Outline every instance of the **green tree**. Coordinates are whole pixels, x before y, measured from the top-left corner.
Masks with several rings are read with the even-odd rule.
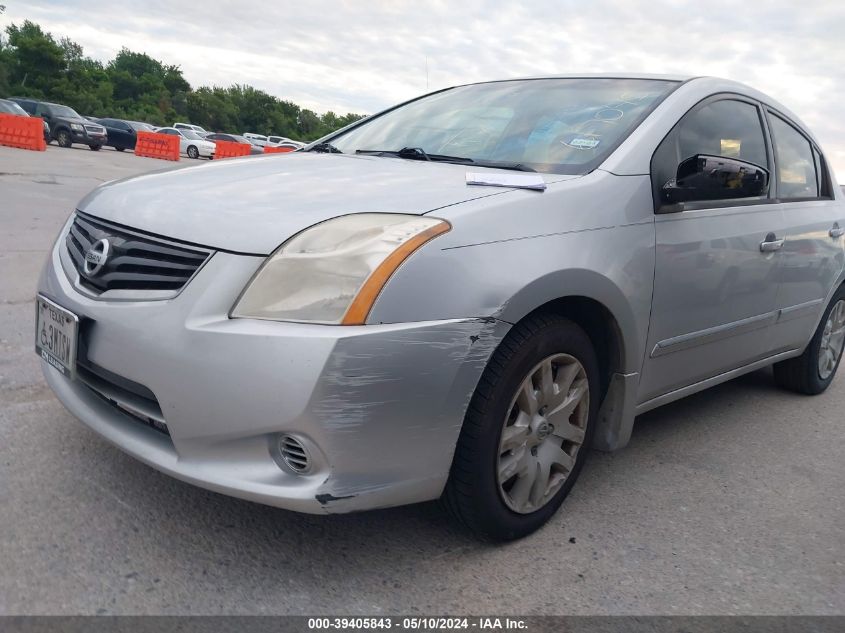
[[[12,90],[25,90],[31,94],[47,95],[66,67],[63,49],[55,41],[49,33],[44,33],[38,24],[26,20],[20,28],[13,24],[7,27],[8,42],[13,52],[13,58],[9,68],[9,80]]]
[[[105,116],[145,121],[157,125],[170,125],[177,119],[187,119],[208,129],[234,133],[251,132],[280,135],[302,140],[313,140],[360,118],[357,114],[338,115],[330,111],[321,116],[290,101],[281,99],[248,85],[236,84],[226,87],[201,87],[193,90],[178,65],[168,65],[145,54],[124,48],[106,65],[85,55],[82,46],[67,37],[58,40],[33,22],[26,21],[20,26],[13,24],[6,27],[6,38],[0,37],[0,95],[16,94],[51,100],[69,105],[84,115]]]

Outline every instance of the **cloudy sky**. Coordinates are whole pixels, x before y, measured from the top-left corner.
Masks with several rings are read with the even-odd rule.
[[[636,72],[717,75],[745,82],[768,93],[798,114],[817,134],[841,181],[845,184],[845,0],[682,1],[636,0],[496,0],[406,1],[402,0],[230,2],[207,0],[202,3],[173,0],[91,0],[83,2],[32,0],[0,0],[7,8],[0,25],[33,19],[57,36],[68,36],[82,45],[87,54],[107,61],[123,46],[180,66],[191,85],[244,83],[319,111],[369,113],[426,91],[470,81],[565,72]]]

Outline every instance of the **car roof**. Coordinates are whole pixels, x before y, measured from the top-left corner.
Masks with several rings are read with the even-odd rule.
[[[767,95],[746,84],[736,81],[713,76],[686,74],[632,73],[608,73],[571,73],[508,78],[457,85],[451,87],[458,87],[501,82],[558,79],[624,79],[659,80],[683,83],[695,83],[697,88],[712,89],[721,92],[734,92],[746,95],[759,101],[766,103],[792,117],[795,116],[787,108]]]
[[[659,80],[680,82],[687,81],[696,77],[696,75],[674,74],[646,73],[626,73],[606,72],[604,73],[571,73],[531,76],[507,78],[478,82],[463,85],[473,85],[477,83],[493,83],[511,81],[541,80],[548,79],[628,79]]]

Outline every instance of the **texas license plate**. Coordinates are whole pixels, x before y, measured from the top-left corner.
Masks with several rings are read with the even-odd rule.
[[[67,377],[73,380],[75,376],[79,319],[76,315],[42,296],[38,295],[36,299],[36,325],[35,348],[40,357]]]

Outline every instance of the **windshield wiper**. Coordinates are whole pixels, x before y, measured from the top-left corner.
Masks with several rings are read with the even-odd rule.
[[[517,171],[530,172],[536,172],[536,170],[522,163],[510,162],[504,162],[480,160],[476,160],[471,163],[476,166],[494,168]]]
[[[320,153],[337,153],[341,154],[344,153],[335,146],[328,142],[321,142],[309,149],[308,151],[312,151]]]
[[[356,154],[383,156],[395,156],[403,158],[430,161],[434,159],[421,148],[417,147],[404,147],[398,151],[390,150],[356,150]]]
[[[437,154],[429,154],[420,148],[412,147],[406,147],[399,150],[356,150],[356,154],[380,156],[393,156],[415,160],[422,160],[434,162],[444,162],[502,169],[509,170],[531,172],[536,172],[536,170],[522,163],[493,161],[474,159],[466,157],[453,156]]]

